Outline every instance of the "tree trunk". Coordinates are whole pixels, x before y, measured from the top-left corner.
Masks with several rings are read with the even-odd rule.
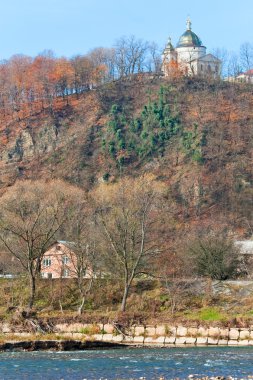
[[[36,279],[34,275],[32,274],[30,274],[30,296],[28,306],[28,311],[30,311],[33,307],[35,298],[36,288]]]
[[[126,285],[125,286],[124,292],[121,305],[121,312],[125,312],[126,308],[126,303],[129,292],[129,290],[130,286],[128,284]]]
[[[83,311],[84,304],[85,300],[85,298],[83,295],[81,302],[81,303],[78,309],[78,314],[81,315]]]

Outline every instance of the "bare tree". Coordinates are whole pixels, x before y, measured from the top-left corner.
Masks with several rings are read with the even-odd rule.
[[[144,71],[145,63],[147,57],[148,47],[149,47],[148,43],[140,39],[137,39],[134,35],[129,37],[122,37],[116,41],[115,47],[115,61],[118,74],[119,78]]]
[[[223,78],[227,76],[228,74],[228,70],[229,54],[228,50],[224,48],[215,48],[217,49],[213,49],[212,54],[216,57],[221,61],[221,75]]]
[[[188,248],[188,253],[192,259],[193,267],[195,267],[195,273],[201,276],[217,280],[225,280],[233,277],[238,273],[239,265],[239,249],[235,246],[233,241],[220,233],[210,233],[206,236],[198,238],[191,243]]]
[[[159,47],[155,42],[151,42],[148,47],[148,56],[146,61],[146,65],[147,69],[149,72],[160,73],[161,69],[162,61],[161,57],[162,55],[161,49]]]
[[[135,179],[123,179],[120,183],[113,185],[104,185],[96,192],[95,196],[97,203],[97,218],[107,249],[107,260],[111,267],[111,273],[117,277],[123,279],[124,287],[121,306],[121,311],[124,312],[126,308],[126,303],[133,280],[146,270],[151,258],[159,252],[159,243],[154,238],[154,233],[157,214],[156,213],[156,204],[159,192],[158,185],[153,180],[146,176]]]
[[[238,55],[236,53],[232,52],[230,55],[228,63],[228,76],[231,77],[236,78],[240,73],[242,69]]]
[[[55,238],[57,233],[66,221],[68,214],[68,210],[67,206],[71,195],[73,196],[73,188],[61,181],[46,183],[42,181],[33,182],[31,181],[26,181],[15,184],[0,200],[1,205],[0,220],[0,240],[5,250],[19,261],[23,269],[28,274],[30,285],[30,295],[28,305],[28,312],[33,308],[36,292],[36,281],[41,269],[41,263],[44,253]]]
[[[80,296],[80,302],[77,313],[82,314],[86,298],[90,292],[95,279],[99,276],[99,269],[100,262],[98,252],[99,254],[99,243],[97,237],[93,210],[90,206],[89,200],[84,197],[76,203],[72,214],[72,218],[70,218],[67,225],[66,236],[68,236],[71,243],[69,243],[69,248],[71,252],[71,256],[73,276],[76,278],[77,286]]]
[[[88,55],[88,57],[91,61],[93,63],[94,67],[98,67],[104,64],[107,68],[107,72],[105,78],[104,76],[104,81],[110,80],[114,80],[116,76],[115,54],[115,49],[113,48],[107,48],[99,47],[101,48],[96,48],[91,51]]]
[[[243,70],[247,71],[253,68],[253,45],[248,42],[246,42],[240,46],[240,60]]]

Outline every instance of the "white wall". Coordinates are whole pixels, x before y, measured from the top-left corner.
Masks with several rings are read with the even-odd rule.
[[[184,62],[188,62],[197,59],[206,55],[206,48],[204,47],[179,47],[181,48],[176,48],[176,49],[178,56],[178,63]]]

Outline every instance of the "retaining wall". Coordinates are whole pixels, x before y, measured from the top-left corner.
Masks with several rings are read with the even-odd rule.
[[[246,328],[234,328],[207,327],[203,326],[195,327],[176,326],[163,324],[154,326],[147,326],[139,325],[133,326],[124,331],[111,324],[87,324],[76,323],[72,324],[56,324],[54,333],[63,339],[95,341],[100,342],[132,345],[159,346],[185,346],[192,345],[202,346],[211,345],[234,346],[253,346],[253,326]],[[0,333],[5,336],[7,340],[10,336],[27,338],[32,335],[27,332],[20,333],[16,332],[12,333],[7,323],[0,326]]]
[[[156,345],[160,346],[175,345],[224,345],[232,345],[230,346],[242,345],[246,346],[253,345],[253,326],[249,328],[239,328],[199,327],[191,327],[167,325],[145,326],[141,325],[133,326],[121,334],[119,332],[114,326],[109,324],[103,325],[84,325],[78,324],[68,325],[60,324],[56,326],[57,333],[62,333],[74,339],[78,338],[79,339],[83,336],[82,332],[93,331],[98,330],[97,333],[90,334],[86,334],[88,337],[105,342],[113,342],[138,345]]]

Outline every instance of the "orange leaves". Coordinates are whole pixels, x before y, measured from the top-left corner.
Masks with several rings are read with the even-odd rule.
[[[165,64],[165,70],[167,74],[170,78],[178,78],[182,76],[183,75],[183,71],[181,67],[180,66],[177,61],[173,60],[169,61],[171,62]]]
[[[108,70],[108,67],[107,69],[106,65],[101,64],[93,69],[91,77],[92,77],[92,81],[96,84],[98,84],[105,76]]]
[[[65,58],[62,58],[55,60],[52,69],[49,73],[49,81],[56,84],[61,82],[62,81],[66,81],[66,83],[70,84],[73,82],[74,74],[74,70],[69,61]]]
[[[27,56],[19,55],[13,56],[10,60],[0,63],[0,118],[9,119],[19,119],[28,116],[34,112],[38,112],[48,107],[52,110],[60,97],[67,100],[70,94],[80,94],[98,85],[105,80],[108,70],[107,66],[96,60],[91,55],[83,56],[79,56],[72,59],[68,59],[63,57],[57,59],[51,51],[33,58]]]

